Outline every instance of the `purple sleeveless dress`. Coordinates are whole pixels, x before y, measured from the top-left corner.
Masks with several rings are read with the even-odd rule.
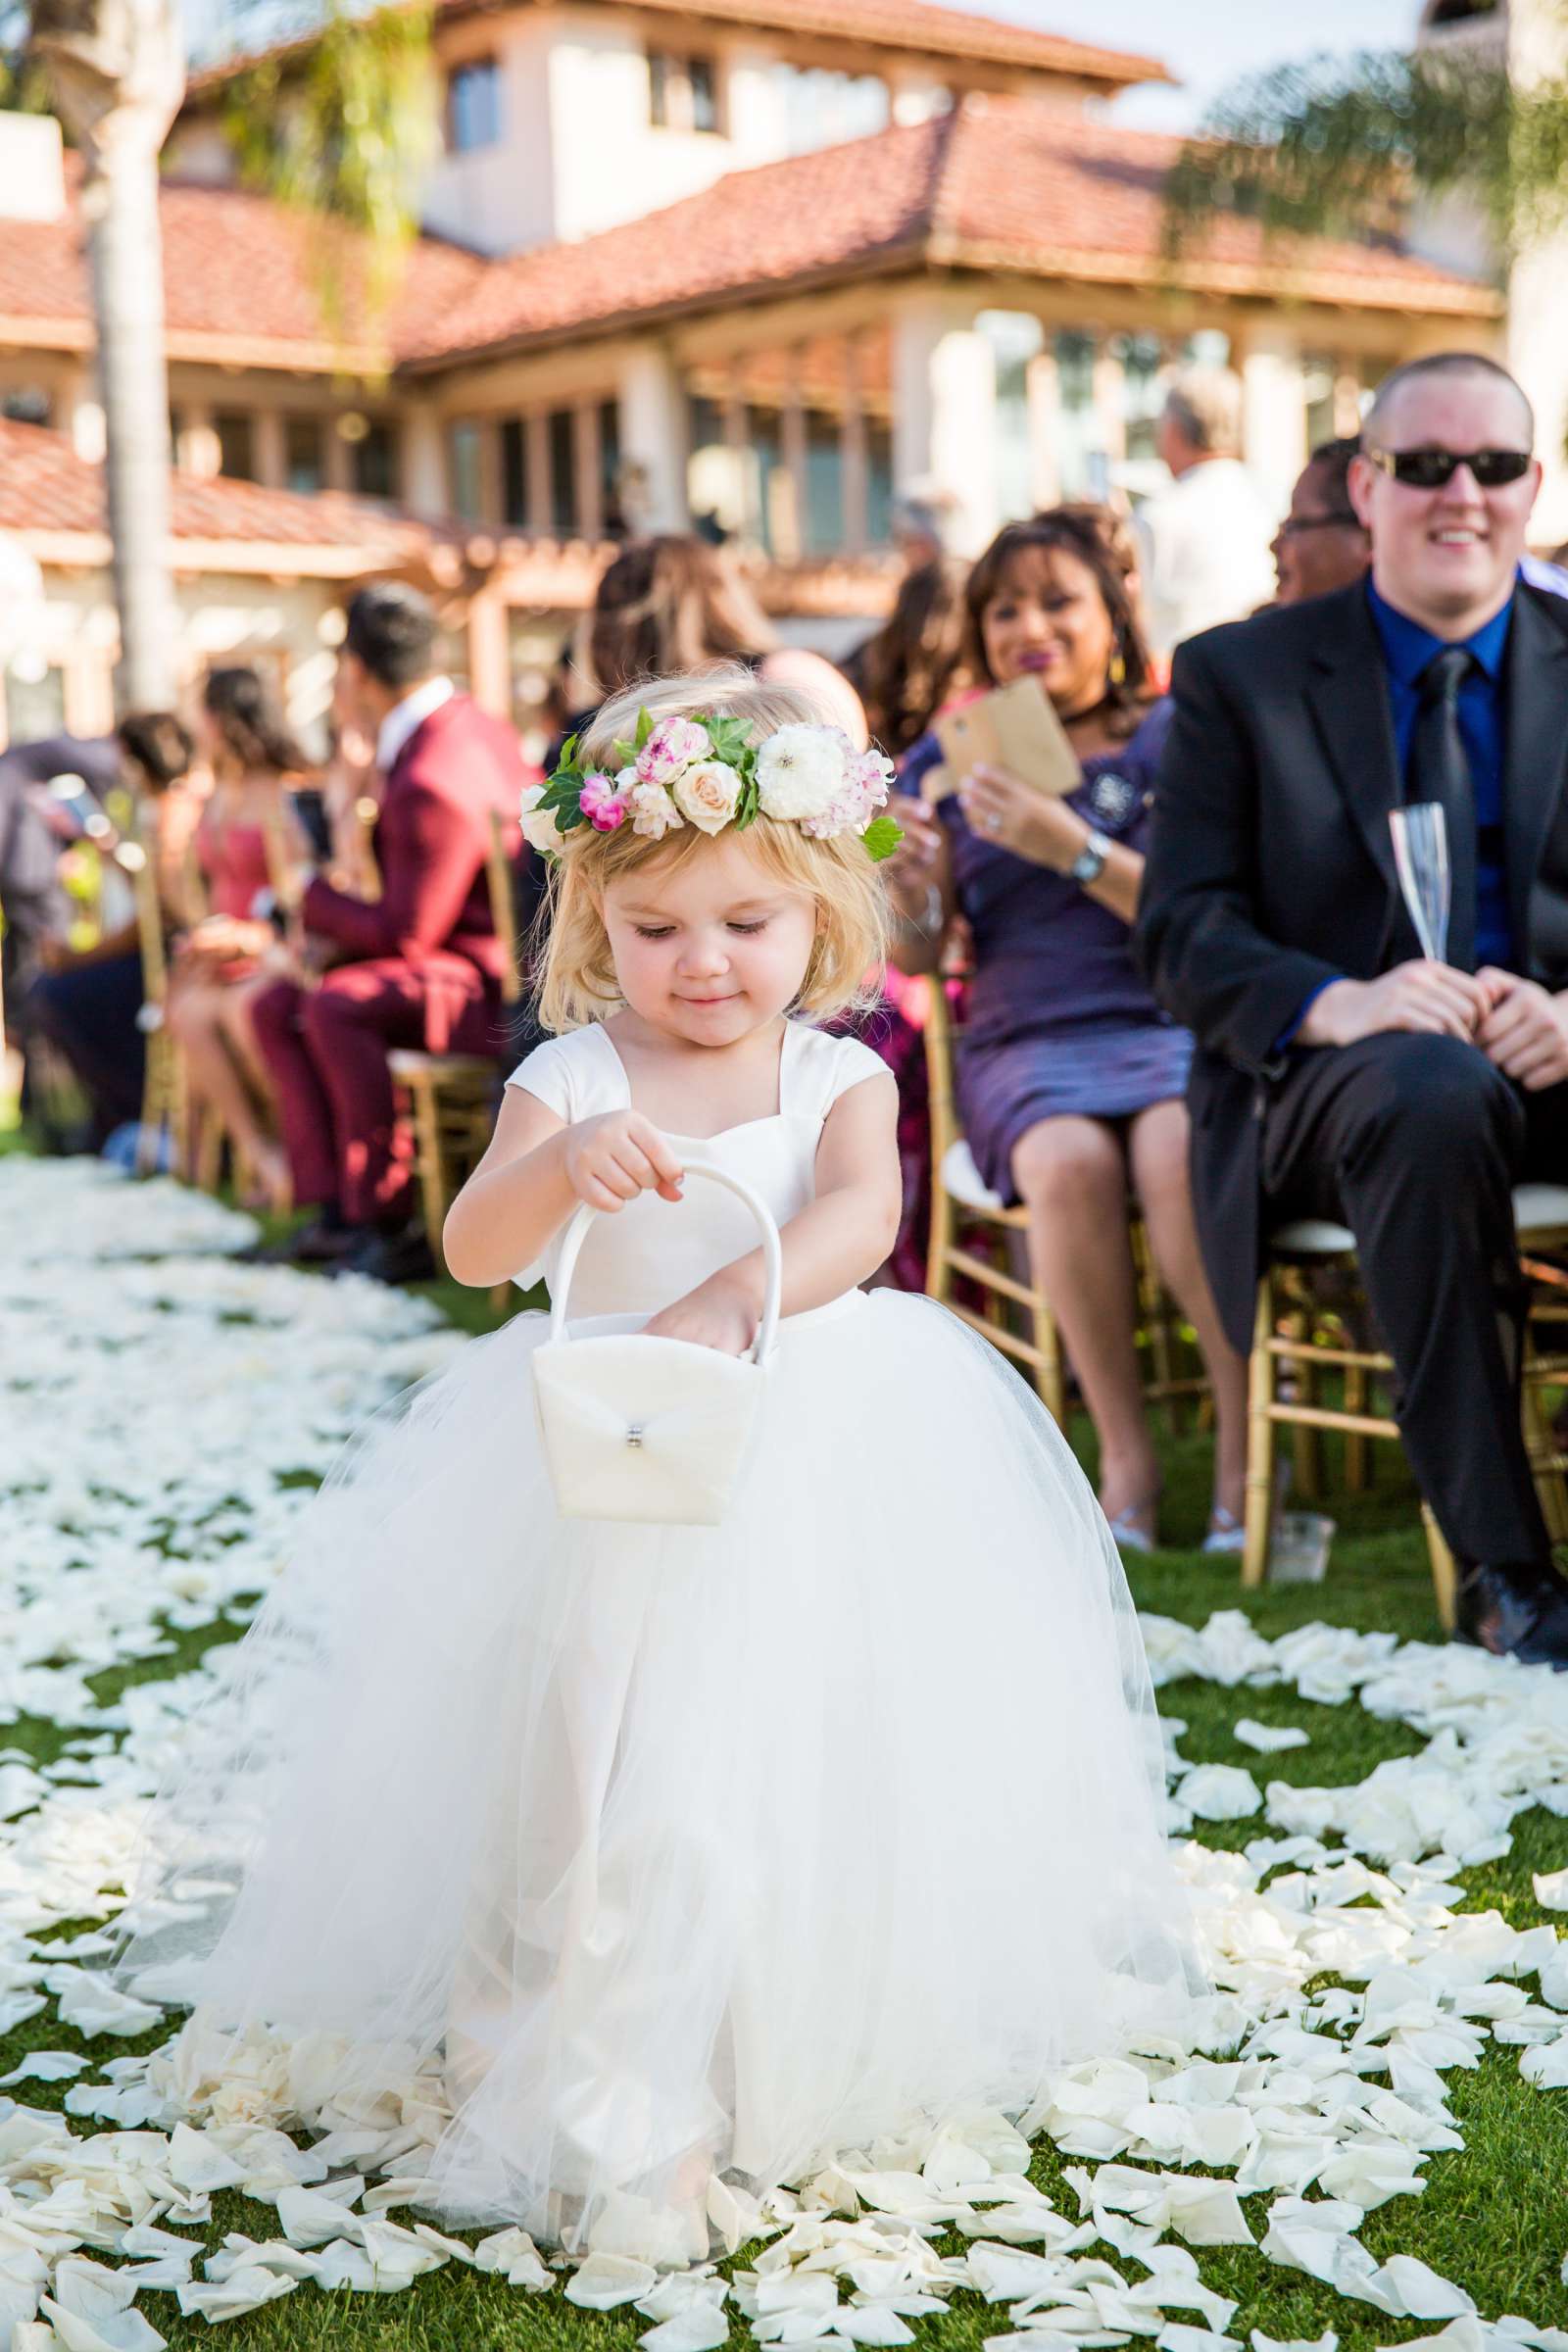
[[[1027,861],[971,831],[956,796],[941,805],[950,842],[956,903],[974,934],[975,965],[956,1068],[958,1103],[968,1144],[985,1182],[1005,1200],[1015,1200],[1010,1157],[1021,1135],[1043,1118],[1072,1114],[1116,1120],[1185,1093],[1193,1047],[1191,1036],[1160,1010],[1133,967],[1128,925],[1063,876]],[[1169,720],[1169,703],[1154,705],[1131,739],[1083,762],[1083,782],[1068,803],[1088,823],[1135,851],[1145,847],[1155,771]],[[942,756],[934,735],[911,747],[899,782],[908,792]]]

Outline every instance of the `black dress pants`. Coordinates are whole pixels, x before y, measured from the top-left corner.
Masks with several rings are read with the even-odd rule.
[[[1396,1369],[1396,1413],[1414,1475],[1451,1547],[1464,1560],[1494,1564],[1545,1563],[1550,1551],[1519,1425],[1519,1371],[1525,1288],[1519,1271],[1510,1198],[1512,1187],[1528,1180],[1568,1182],[1568,1084],[1526,1095],[1469,1043],[1442,1036],[1388,1032],[1347,1048],[1301,1050],[1270,1092],[1263,1113],[1261,1164],[1267,1225],[1303,1215],[1333,1218],[1352,1230],[1370,1308]]]

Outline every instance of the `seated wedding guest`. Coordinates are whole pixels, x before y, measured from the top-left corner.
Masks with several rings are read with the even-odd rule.
[[[354,896],[305,867],[300,913],[309,946],[337,958],[313,986],[300,977],[275,981],[256,998],[252,1018],[276,1090],[295,1203],[316,1212],[306,1228],[265,1253],[347,1267],[392,1281],[420,1278],[433,1262],[414,1211],[407,1139],[399,1132],[387,1050],[399,1046],[479,1054],[502,1052],[507,1038],[501,1005],[503,945],[494,929],[486,867],[492,810],[499,810],[515,842],[521,790],[533,777],[511,727],[483,711],[435,668],[437,620],[429,601],[408,585],[387,581],[362,588],[351,601],[340,657],[343,707],[373,734],[385,783],[371,846],[381,889],[376,899]]]
[[[858,686],[871,738],[897,760],[926,732],[937,710],[970,682],[964,659],[966,564],[955,558],[942,558],[906,574],[886,624],[860,649]]]
[[[1562,1180],[1568,1156],[1568,605],[1517,578],[1540,474],[1527,397],[1493,360],[1455,352],[1416,360],[1386,377],[1366,417],[1348,490],[1373,546],[1370,580],[1205,636],[1179,653],[1140,927],[1140,959],[1162,1004],[1199,1037],[1191,1090],[1198,1215],[1210,1276],[1236,1345],[1249,1342],[1260,1241],[1271,1224],[1304,1214],[1340,1219],[1353,1231],[1368,1303],[1396,1366],[1398,1426],[1417,1480],[1460,1564],[1458,1636],[1524,1660],[1568,1664],[1568,1590],[1556,1573],[1520,1431],[1518,1385],[1523,1300],[1509,1188],[1530,1175]],[[1399,887],[1389,816],[1401,801],[1444,808],[1451,880],[1446,962],[1425,958]]]
[[[731,554],[690,534],[662,534],[629,544],[607,567],[599,581],[580,661],[595,700],[575,714],[563,733],[577,731],[589,721],[600,701],[644,677],[695,672],[716,663],[739,661],[767,682],[795,685],[812,696],[825,719],[841,726],[859,749],[869,739],[859,698],[839,670],[821,655],[808,649],[783,645]]]
[[[277,976],[278,942],[270,917],[257,909],[270,901],[283,864],[293,869],[311,856],[312,844],[292,802],[309,760],[286,727],[271,687],[254,667],[235,665],[211,670],[202,689],[197,737],[215,780],[192,843],[208,909],[177,944],[170,984],[167,1020],[182,1052],[191,1152],[196,1151],[204,1120],[213,1119],[232,1143],[249,1186],[244,1205],[282,1213],[289,1205],[289,1168],[277,1130],[274,1091],[251,1022],[254,1001]]]
[[[116,1129],[140,1119],[146,1048],[138,1020],[143,1002],[143,969],[138,927],[128,884],[119,919],[89,948],[72,948],[63,929],[44,932],[37,942],[38,969],[25,1001],[24,1025],[45,1038],[70,1067],[88,1102],[85,1149],[98,1151]],[[136,797],[141,843],[150,852],[171,936],[185,915],[181,875],[201,803],[184,785],[195,754],[191,734],[172,711],[128,713],[116,732],[117,771],[113,780],[99,773],[105,790],[122,778]]]
[[[1217,1441],[1210,1548],[1234,1548],[1239,1537],[1245,1455],[1245,1364],[1224,1337],[1201,1267],[1188,1188],[1185,1091],[1192,1040],[1159,1010],[1133,967],[1128,935],[1141,885],[1148,804],[1167,712],[1147,694],[1148,657],[1119,566],[1093,519],[1052,512],[1004,528],[974,566],[967,594],[975,670],[993,686],[1033,677],[1061,719],[1082,767],[1082,788],[1060,801],[1000,768],[977,767],[967,788],[928,812],[916,799],[898,808],[910,838],[889,873],[903,922],[894,956],[904,971],[931,971],[956,913],[971,930],[974,970],[956,1075],[963,1129],[987,1185],[1029,1209],[1032,1266],[1059,1326],[1101,1443],[1101,1498],[1118,1542],[1145,1549],[1154,1541],[1160,1476],[1147,1422],[1135,1338],[1137,1302],[1128,1226],[1129,1196],[1139,1201],[1159,1271],[1198,1333],[1214,1388]],[[934,736],[911,752],[900,780],[915,793],[943,757]]]
[[[1361,445],[1357,435],[1328,440],[1314,450],[1293,488],[1290,507],[1276,533],[1271,549],[1278,578],[1278,603],[1286,606],[1330,593],[1363,578],[1371,560],[1370,539],[1350,501],[1348,469]]]
[[[1273,596],[1275,578],[1269,553],[1276,517],[1241,459],[1242,386],[1234,370],[1194,367],[1179,371],[1172,380],[1156,429],[1156,451],[1172,476],[1171,484],[1141,509],[1137,524],[1149,551],[1144,575],[1150,637],[1154,651],[1162,656],[1199,630],[1245,615]]]
[[[3,1011],[3,1034],[23,1054],[23,1109],[33,1108],[31,1080],[26,1063],[26,1004],[29,988],[41,969],[40,947],[46,937],[63,935],[69,918],[69,904],[61,882],[61,852],[73,836],[64,810],[58,824],[51,821],[47,791],[53,778],[75,778],[81,784],[85,807],[98,806],[120,777],[121,752],[115,737],[87,738],[65,735],[13,743],[0,754],[0,1007]]]

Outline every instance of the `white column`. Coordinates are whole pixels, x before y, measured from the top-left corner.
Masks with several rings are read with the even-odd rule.
[[[619,369],[617,392],[620,455],[628,479],[637,483],[636,528],[645,531],[683,531],[691,527],[686,476],[688,450],[687,415],[683,389],[671,358],[663,347],[652,340],[627,354]]]
[[[1242,363],[1243,396],[1243,458],[1263,495],[1280,514],[1288,508],[1291,490],[1307,458],[1306,409],[1298,339],[1281,328],[1258,328],[1250,334]]]
[[[595,399],[576,403],[573,412],[573,466],[577,523],[580,536],[590,543],[597,543],[603,535],[602,458],[599,404]]]
[[[254,456],[258,482],[267,487],[281,488],[286,486],[286,465],[283,416],[276,408],[265,408],[256,412],[254,422]]]
[[[1061,494],[1058,453],[1060,426],[1060,389],[1057,364],[1049,328],[1047,348],[1026,364],[1026,396],[1030,464],[1030,494],[1037,511],[1058,504]]]
[[[995,367],[990,345],[973,327],[974,304],[936,294],[920,294],[900,305],[893,318],[894,476],[896,490],[906,495],[946,493],[956,503],[956,553],[977,554],[998,528],[999,505],[995,475]]]
[[[210,408],[205,403],[184,403],[184,420],[179,439],[177,461],[180,470],[200,478],[213,478],[220,471],[220,450]]]
[[[859,339],[853,335],[845,339],[843,354],[841,436],[840,440],[841,473],[842,544],[846,554],[861,554],[866,547],[868,513],[868,457],[865,414],[863,404],[862,357]]]
[[[421,402],[410,408],[404,418],[404,502],[416,514],[434,518],[448,514],[452,509],[447,474],[444,423],[431,403]]]
[[[1126,373],[1122,354],[1105,339],[1097,342],[1093,364],[1093,397],[1098,444],[1105,456],[1110,487],[1126,455]]]

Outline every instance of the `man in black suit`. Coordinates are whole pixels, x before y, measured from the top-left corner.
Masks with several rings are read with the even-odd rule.
[[[1494,362],[1453,353],[1412,363],[1386,379],[1366,419],[1348,489],[1374,548],[1369,581],[1197,637],[1176,653],[1175,714],[1160,779],[1139,925],[1139,956],[1159,1001],[1199,1038],[1190,1094],[1196,1209],[1211,1282],[1234,1341],[1249,1346],[1260,1234],[1293,1215],[1333,1216],[1353,1230],[1370,1304],[1397,1370],[1400,1431],[1419,1483],[1461,1564],[1458,1634],[1520,1659],[1568,1665],[1568,1588],[1555,1573],[1520,1432],[1517,1391],[1522,1296],[1509,1189],[1526,1178],[1568,1180],[1568,604],[1518,579],[1539,473],[1528,401]],[[1453,877],[1447,963],[1425,960],[1398,889],[1389,813],[1403,801],[1444,805]]]

